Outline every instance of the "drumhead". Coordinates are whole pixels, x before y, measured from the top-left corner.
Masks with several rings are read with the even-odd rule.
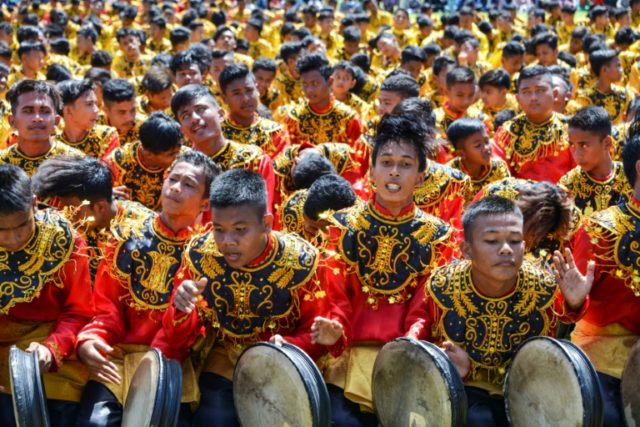
[[[384,345],[377,356],[374,366],[372,380],[372,391],[377,415],[381,425],[385,427],[403,426],[462,426],[466,424],[467,401],[463,383],[455,367],[442,350],[432,343],[406,338],[399,338]]]
[[[290,344],[285,344],[281,347],[265,342],[261,342],[248,347],[241,355],[236,364],[233,380],[234,401],[240,422],[243,427],[266,426],[328,427],[330,423],[330,404],[326,386],[317,367],[305,352]]]
[[[11,390],[15,420],[18,427],[47,427],[50,425],[45,393],[36,352],[28,353],[12,345],[9,355],[10,379]]]
[[[504,386],[505,404],[508,417],[513,426],[577,426],[592,427],[601,426],[603,421],[603,406],[597,374],[585,354],[576,346],[568,341],[545,337],[533,337],[523,342],[515,354],[507,373]]]
[[[625,417],[628,427],[640,426],[640,395],[638,391],[640,388],[640,340],[632,348],[630,352],[622,375],[621,388],[622,399]]]
[[[132,427],[147,426],[154,427],[175,426],[178,420],[182,383],[182,377],[181,368],[178,362],[166,359],[158,349],[151,349],[142,358],[132,378],[123,411],[122,427]]]

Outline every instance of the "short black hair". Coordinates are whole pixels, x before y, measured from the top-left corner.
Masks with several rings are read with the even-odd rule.
[[[197,66],[201,73],[204,73],[206,68],[206,64],[199,58],[193,50],[188,49],[177,53],[174,55],[169,66],[174,75],[181,70],[190,68],[193,64],[197,65]]]
[[[169,39],[173,47],[181,43],[189,42],[190,36],[190,32],[187,28],[180,26],[171,29],[169,36]]]
[[[2,164],[0,167],[0,214],[4,215],[27,212],[31,210],[33,205],[33,194],[31,180],[27,174],[19,167],[11,164]]]
[[[447,138],[456,149],[461,149],[465,140],[470,136],[476,133],[485,131],[484,123],[479,119],[465,117],[456,120],[448,127],[446,132]]]
[[[426,169],[426,161],[428,153],[428,147],[427,142],[429,138],[429,131],[423,122],[415,119],[414,115],[406,114],[390,114],[383,117],[377,127],[371,157],[372,164],[375,165],[379,153],[382,148],[391,143],[400,143],[409,145],[415,148],[418,161],[418,170],[421,172]]]
[[[179,124],[169,116],[163,112],[153,112],[141,125],[139,131],[139,138],[144,149],[156,154],[166,152],[181,144],[183,137]]]
[[[357,73],[355,69],[355,67],[351,62],[343,60],[342,60],[338,62],[333,66],[333,71],[342,70],[346,71],[351,75],[353,79],[357,79]]]
[[[235,34],[231,28],[227,26],[220,26],[214,33],[212,37],[213,40],[216,41],[226,32],[230,32],[234,37],[235,39]]]
[[[111,73],[103,68],[91,67],[85,74],[85,78],[90,80],[95,83],[98,83],[103,86],[106,82],[112,79]]]
[[[296,67],[297,70],[300,75],[310,72],[315,71],[319,71],[325,81],[331,77],[333,70],[329,64],[329,62],[325,56],[321,54],[317,53],[310,53],[312,54],[305,55],[301,57],[297,60]]]
[[[178,163],[187,163],[197,167],[202,167],[205,174],[205,190],[204,197],[210,197],[211,185],[215,177],[221,173],[221,169],[211,158],[200,151],[190,149],[182,152],[178,155],[169,169],[169,173]]]
[[[361,32],[359,28],[354,26],[349,26],[344,29],[342,33],[343,38],[344,42],[357,42],[359,43],[361,39]]]
[[[50,65],[47,71],[46,76],[46,80],[52,82],[58,83],[70,80],[74,78],[74,77],[70,70],[64,65],[55,63],[55,64]]]
[[[47,54],[45,46],[40,42],[33,42],[25,41],[20,44],[17,52],[19,57],[27,53],[34,51],[39,51],[45,55]]]
[[[96,50],[91,54],[91,58],[90,62],[92,67],[106,67],[111,65],[113,61],[112,55],[108,52],[104,50]]]
[[[125,79],[119,78],[117,79],[111,79],[104,84],[102,89],[103,93],[103,99],[106,105],[107,104],[117,103],[126,101],[135,100],[135,89],[132,83]]]
[[[517,116],[517,112],[511,109],[504,109],[495,114],[493,120],[494,129],[496,130],[506,122],[513,119]]]
[[[504,88],[509,90],[511,86],[511,77],[505,70],[501,68],[496,68],[498,69],[493,69],[485,73],[480,77],[479,82],[479,87],[482,88],[486,86],[490,86],[498,88]]]
[[[98,34],[96,30],[91,26],[84,26],[79,29],[76,34],[92,40],[92,43],[96,43],[98,36]]]
[[[362,75],[369,72],[371,67],[371,59],[366,53],[362,53],[358,52],[351,56],[350,62],[363,71]]]
[[[346,179],[334,174],[329,174],[319,178],[310,186],[307,194],[307,198],[303,206],[303,214],[312,220],[317,221],[322,213],[328,210],[337,211],[354,205],[357,199],[354,191],[351,185]]]
[[[575,13],[577,9],[576,9],[575,5],[568,3],[564,3],[561,7],[561,11],[562,13],[573,14]]]
[[[456,84],[476,84],[476,77],[473,71],[468,67],[464,67],[458,66],[447,72],[446,79],[446,86],[449,88]]]
[[[120,28],[116,33],[116,40],[119,42],[123,39],[130,36],[133,37],[138,38],[138,39],[142,44],[145,40],[146,36],[140,31],[133,28]]]
[[[423,50],[417,46],[413,45],[410,45],[402,50],[401,57],[401,63],[404,64],[411,61],[424,62],[426,58],[426,56]]]
[[[254,76],[246,65],[242,63],[234,63],[224,68],[222,72],[220,72],[219,79],[219,86],[222,93],[225,93],[228,86],[235,80],[244,79],[250,75],[253,80]]]
[[[469,205],[465,209],[462,219],[464,238],[465,242],[470,243],[473,239],[473,228],[478,218],[490,216],[505,215],[514,215],[524,221],[523,215],[520,209],[514,201],[498,196],[491,195]]]
[[[422,49],[425,54],[426,57],[433,56],[437,57],[438,56],[442,53],[442,50],[440,46],[436,43],[429,43],[425,45],[424,45]]]
[[[547,45],[554,50],[558,48],[558,36],[551,32],[545,32],[536,35],[531,42],[533,47],[534,53],[538,46],[543,45]]]
[[[196,84],[190,84],[182,87],[175,93],[171,101],[171,107],[173,115],[177,118],[180,110],[182,108],[187,104],[194,101],[199,98],[206,97],[212,104],[215,108],[219,108],[217,101],[207,86]]]
[[[628,181],[633,188],[637,182],[636,164],[640,159],[640,132],[629,136],[626,140],[621,154],[621,158],[625,175]]]
[[[252,72],[254,73],[259,70],[262,70],[275,73],[277,72],[277,64],[274,59],[263,57],[258,57],[254,62],[252,68]]]
[[[615,50],[611,49],[601,49],[593,51],[589,54],[589,62],[592,70],[595,76],[599,76],[601,71],[604,66],[608,64],[618,56],[618,54]]]
[[[558,60],[563,62],[569,66],[571,68],[576,68],[577,64],[577,60],[575,56],[569,52],[565,51],[560,51],[558,54]]]
[[[588,28],[584,26],[578,26],[574,28],[574,29],[571,33],[571,38],[577,38],[583,40],[586,36],[590,34],[590,32]]]
[[[60,93],[63,105],[67,105],[73,103],[83,95],[88,92],[96,89],[92,81],[87,79],[83,80],[68,80],[61,82],[57,84],[57,88]]]
[[[550,87],[553,87],[553,83],[550,72],[548,68],[541,65],[535,65],[523,68],[520,72],[517,83],[518,90],[524,80],[530,79],[538,77],[543,77],[549,83]]]
[[[395,106],[392,112],[397,115],[413,115],[433,132],[431,136],[435,136],[435,127],[436,125],[435,114],[432,103],[427,98],[415,97],[410,97],[402,100]]]
[[[410,76],[406,74],[397,74],[388,77],[383,81],[379,91],[393,92],[399,95],[404,99],[419,96],[419,92],[420,88],[418,82]]]
[[[447,67],[452,66],[458,64],[455,60],[449,56],[444,55],[438,57],[434,59],[434,61],[432,65],[433,75],[437,76]]]
[[[292,178],[294,187],[297,189],[305,189],[310,187],[319,177],[329,174],[335,174],[336,171],[332,163],[320,153],[309,153],[300,159],[293,170]]]
[[[98,159],[88,156],[57,156],[43,162],[32,179],[35,194],[41,199],[56,197],[78,197],[81,201],[86,200],[92,203],[102,200],[112,201],[113,178],[109,167]]]
[[[7,93],[6,98],[8,99],[11,106],[12,113],[15,115],[17,111],[19,98],[23,94],[35,92],[36,93],[43,94],[49,97],[52,103],[55,112],[59,114],[62,108],[62,103],[59,91],[51,84],[45,81],[24,79],[19,81],[13,85],[11,87]]]
[[[52,53],[61,55],[68,56],[70,52],[71,46],[70,48],[70,43],[68,39],[63,37],[52,40],[49,44]]]
[[[623,45],[630,45],[634,43],[638,39],[638,35],[632,28],[628,27],[623,27],[618,30],[615,35],[614,38],[616,45],[620,46]]]
[[[591,105],[578,110],[568,121],[568,127],[597,134],[602,139],[612,134],[612,123],[609,113],[603,108],[599,106]]]
[[[299,42],[287,42],[281,46],[279,55],[281,59],[285,62],[290,58],[296,55],[300,54],[303,48],[302,44]]]
[[[171,75],[168,70],[157,65],[149,68],[144,75],[140,84],[140,89],[144,92],[148,92],[152,94],[157,94],[170,88],[173,84]]]
[[[595,20],[597,17],[608,14],[609,12],[607,7],[598,5],[591,8],[590,12],[589,10],[589,15],[590,19]]]
[[[232,169],[217,176],[213,181],[210,192],[210,203],[211,209],[246,206],[255,210],[260,221],[267,211],[267,191],[265,182],[261,175],[254,171],[246,169]]]

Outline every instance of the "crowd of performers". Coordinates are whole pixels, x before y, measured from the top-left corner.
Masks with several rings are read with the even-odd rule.
[[[53,0],[0,6],[0,425],[14,425],[7,359],[11,344],[38,354],[53,426],[118,426],[132,374],[143,354],[153,347],[183,364],[183,390],[179,426],[232,426],[238,423],[234,407],[232,375],[237,358],[248,345],[260,341],[296,344],[315,360],[323,373],[331,399],[332,422],[337,426],[376,426],[370,376],[379,348],[398,337],[411,337],[440,344],[465,382],[469,426],[507,425],[502,388],[510,361],[523,339],[543,335],[568,337],[585,351],[598,373],[605,402],[605,426],[624,426],[619,381],[629,351],[640,333],[640,129],[635,120],[640,97],[640,0],[631,0],[629,9],[592,4],[583,19],[574,6],[550,0],[522,15],[512,6],[481,13],[467,3],[454,13],[436,16],[427,2],[415,13],[382,10],[375,0],[362,0],[354,10],[340,11],[336,3],[298,5],[290,1],[263,9],[244,2]]]

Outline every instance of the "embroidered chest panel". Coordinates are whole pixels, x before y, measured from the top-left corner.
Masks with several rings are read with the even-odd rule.
[[[613,86],[611,93],[605,94],[593,89],[589,90],[586,95],[591,105],[595,105],[603,107],[609,114],[613,122],[617,122],[626,112],[626,109],[630,101],[628,93],[622,88]]]
[[[61,155],[72,156],[83,156],[83,153],[65,144],[56,141],[48,153],[38,157],[27,157],[18,150],[17,143],[1,151],[0,152],[0,163],[8,163],[19,167],[24,170],[27,175],[32,176],[36,173],[41,163],[50,158]]]
[[[70,224],[53,210],[37,211],[35,217],[35,231],[29,242],[21,251],[11,252],[0,249],[0,314],[7,314],[12,307],[20,303],[28,303],[38,296],[46,284],[50,282],[62,288],[64,284],[57,274],[64,265],[70,258],[74,250],[74,235]]]
[[[576,205],[585,215],[589,215],[594,212],[603,210],[613,205],[627,202],[633,191],[624,174],[621,162],[615,162],[613,174],[612,178],[606,182],[596,181],[580,168],[575,168],[562,178],[559,183],[565,186],[574,197],[574,201]]]
[[[208,284],[203,294],[207,306],[202,309],[205,315],[226,336],[234,338],[249,338],[268,330],[275,331],[294,328],[300,313],[300,299],[298,295],[298,289],[305,285],[315,273],[318,261],[318,251],[298,236],[273,233],[275,246],[264,262],[255,268],[235,269],[229,266],[216,247],[212,231],[192,240],[185,256],[186,263],[195,281],[204,276],[208,278]]]
[[[64,133],[59,135],[60,141],[70,146],[77,149],[90,156],[98,158],[102,157],[109,146],[112,139],[117,132],[115,128],[101,125],[95,125],[89,132],[89,133],[83,140],[76,143],[69,143],[64,137]]]
[[[159,228],[154,217],[150,217],[143,221],[122,222],[115,227],[120,238],[126,237],[123,241],[119,242],[115,250],[111,270],[118,278],[126,283],[129,295],[126,302],[132,307],[137,309],[156,310],[166,309],[173,289],[174,277],[180,265],[182,252],[186,239],[178,240],[169,236]]]
[[[469,355],[476,365],[485,372],[472,372],[471,376],[478,375],[488,376],[490,382],[501,385],[507,367],[519,344],[528,337],[548,334],[554,321],[550,312],[557,286],[552,276],[525,261],[520,269],[515,290],[511,294],[501,298],[489,298],[481,296],[475,289],[471,280],[471,262],[464,260],[439,268],[430,279],[427,291],[440,309],[442,314],[436,327],[436,334],[461,346]]]
[[[304,223],[303,208],[308,195],[308,190],[298,190],[288,198],[284,203],[282,207],[282,212],[281,216],[286,232],[291,233],[296,233],[301,236],[304,236]]]
[[[261,148],[266,152],[273,152],[276,148],[273,142],[273,135],[282,129],[281,124],[264,119],[260,119],[258,123],[244,128],[235,127],[227,118],[222,124],[222,130],[225,138],[239,143],[255,145]]]
[[[345,105],[336,101],[332,109],[328,113],[320,114],[314,113],[305,102],[290,110],[290,115],[297,123],[297,130],[299,134],[314,144],[316,144],[333,141],[338,142],[348,142],[348,138],[346,133],[348,123],[355,116],[355,112]]]
[[[238,169],[244,168],[258,171],[263,152],[260,148],[252,145],[245,145],[230,141],[220,151],[211,157],[223,170]]]
[[[508,168],[505,162],[498,159],[491,159],[490,168],[480,179],[470,179],[470,196],[473,197],[486,185],[501,180],[510,176]],[[462,163],[460,158],[456,158],[450,162],[450,166],[455,169],[462,171],[463,169]]]
[[[466,199],[469,195],[470,189],[470,185],[469,178],[461,171],[430,161],[427,170],[423,184],[414,191],[414,202],[424,211],[435,216],[440,217],[441,211],[441,203],[452,200],[458,197],[462,197]]]
[[[139,156],[140,142],[125,145],[113,151],[113,164],[120,170],[119,177],[121,185],[125,185],[131,192],[131,199],[139,202],[148,208],[156,211],[160,206],[160,199],[164,175],[165,170],[150,170],[142,166]]]
[[[332,221],[342,232],[337,246],[340,256],[363,285],[363,292],[371,294],[373,304],[382,297],[392,303],[400,303],[409,298],[408,294],[418,283],[418,278],[428,273],[438,260],[435,252],[437,243],[449,237],[450,229],[446,223],[419,210],[405,218],[397,221],[388,219],[377,213],[371,205],[363,203],[335,214]]]

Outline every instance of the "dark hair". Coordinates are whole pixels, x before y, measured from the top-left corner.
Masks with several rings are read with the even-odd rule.
[[[173,83],[170,73],[166,69],[159,66],[151,66],[145,74],[140,84],[140,89],[144,92],[148,92],[152,94],[157,94],[171,87]]]
[[[451,87],[456,84],[476,84],[476,78],[474,72],[470,68],[466,67],[462,67],[458,66],[447,72],[446,79],[446,86]]]
[[[620,46],[621,45],[630,45],[634,43],[638,39],[638,35],[634,30],[629,27],[623,27],[617,31],[614,38],[616,45]]]
[[[595,20],[597,17],[608,14],[608,8],[605,6],[593,6],[589,12],[589,15],[590,19]]]
[[[405,74],[398,74],[387,77],[382,83],[379,91],[384,91],[393,92],[399,95],[404,99],[419,96],[419,92],[420,88],[415,79]]]
[[[309,188],[303,210],[304,215],[315,221],[319,219],[320,215],[327,210],[337,211],[355,205],[357,198],[349,182],[340,176],[333,174],[329,174],[318,178]]]
[[[367,54],[363,53],[356,53],[351,57],[350,62],[363,71],[362,75],[369,72],[371,66],[371,62],[370,58]]]
[[[181,144],[183,136],[178,123],[163,112],[153,112],[141,125],[139,131],[139,138],[144,149],[156,154],[166,152]]]
[[[0,214],[4,215],[18,213],[22,213],[30,211],[33,205],[33,194],[30,177],[21,169],[17,166],[10,164],[2,164],[0,167]]]
[[[254,73],[259,70],[262,70],[275,73],[277,72],[277,64],[274,59],[264,57],[260,57],[255,60],[253,64],[252,71]]]
[[[371,157],[372,164],[375,165],[380,150],[388,144],[393,143],[401,143],[409,145],[415,148],[418,161],[418,170],[421,172],[426,169],[426,161],[428,153],[427,141],[429,140],[430,131],[421,120],[416,120],[414,115],[406,114],[397,115],[393,114],[384,115],[377,127]]]
[[[85,74],[85,78],[90,80],[95,83],[99,83],[102,87],[107,81],[111,80],[112,77],[110,72],[104,69],[100,68],[92,67]]]
[[[576,7],[572,4],[568,3],[564,3],[561,7],[561,11],[562,13],[573,14],[576,12]]]
[[[30,25],[26,25],[18,27],[16,37],[19,44],[21,44],[25,41],[29,40],[32,41],[36,41],[45,35],[40,28],[36,26]]]
[[[45,55],[47,54],[45,46],[40,42],[33,42],[25,41],[20,44],[17,52],[19,57],[27,53],[34,51],[39,51]]]
[[[204,62],[199,59],[195,52],[189,49],[176,53],[173,57],[170,64],[170,69],[175,75],[178,71],[190,68],[194,63],[198,68],[201,73],[205,73],[206,66]]]
[[[10,72],[10,68],[5,64],[0,62],[0,75],[3,75],[8,76],[8,75]]]
[[[432,67],[434,76],[438,76],[446,67],[458,64],[452,57],[445,55],[435,58]]]
[[[538,46],[547,44],[551,49],[556,50],[558,46],[558,37],[556,34],[549,32],[545,32],[536,35],[531,42],[533,47],[534,53]]]
[[[357,42],[359,43],[361,39],[361,32],[359,28],[354,26],[349,26],[344,29],[342,33],[343,38],[344,42]]]
[[[249,76],[254,79],[253,75],[245,64],[239,63],[237,64],[232,64],[226,67],[222,71],[219,76],[219,86],[222,93],[225,93],[228,86],[235,80],[244,79]]]
[[[547,182],[526,182],[519,190],[516,203],[522,212],[524,219],[524,234],[527,248],[536,248],[544,238],[552,234],[559,239],[564,240],[569,232],[573,216],[573,201],[566,191],[557,186]]]
[[[289,42],[285,43],[281,46],[279,55],[281,59],[285,62],[290,58],[297,55],[302,51],[303,47],[300,42]]]
[[[18,106],[19,97],[24,94],[34,92],[48,96],[52,103],[54,111],[59,114],[62,108],[62,103],[59,91],[54,86],[47,82],[39,80],[33,80],[25,79],[19,81],[11,86],[6,96],[11,106],[12,113],[16,114]]]
[[[465,242],[470,243],[473,241],[473,228],[478,219],[483,217],[505,215],[513,215],[523,220],[523,213],[514,201],[498,196],[491,195],[469,205],[465,209],[462,219],[464,238]]]
[[[113,59],[112,55],[108,52],[104,50],[96,50],[91,55],[91,67],[102,67],[111,66]]]
[[[173,47],[181,43],[189,42],[190,36],[190,32],[186,27],[178,26],[171,30],[169,35],[169,39]]]
[[[250,207],[256,211],[259,219],[262,219],[267,210],[267,194],[266,185],[261,175],[251,170],[245,169],[232,169],[219,175],[213,180],[210,193],[210,204],[212,209],[245,206]]]
[[[0,57],[6,58],[7,59],[11,59],[13,54],[11,47],[7,44],[3,42],[0,42]]]
[[[70,44],[68,38],[58,38],[51,41],[49,45],[51,49],[51,52],[57,54],[61,55],[68,56],[70,52]]]
[[[498,88],[504,88],[509,90],[511,86],[511,77],[504,69],[498,68],[499,69],[494,69],[487,72],[482,75],[479,80],[479,87],[482,88],[486,86],[490,86]]]
[[[333,66],[333,72],[337,71],[338,70],[342,70],[346,71],[350,74],[353,79],[357,79],[357,77],[355,69],[353,64],[348,61],[342,60],[338,62]]]
[[[315,71],[319,71],[326,82],[331,76],[333,71],[328,61],[324,55],[317,53],[312,53],[301,57],[297,60],[296,67],[297,70],[300,75],[310,72]]]
[[[47,71],[46,76],[46,80],[57,83],[73,79],[73,75],[69,69],[65,65],[55,63],[55,64],[50,65]]]
[[[632,187],[635,187],[637,179],[636,164],[640,159],[640,132],[629,136],[626,140],[621,154],[621,158],[625,175]]]
[[[461,149],[465,140],[472,135],[476,133],[485,131],[484,123],[478,119],[465,117],[456,120],[448,127],[446,132],[447,138],[456,149]]]
[[[57,197],[76,197],[81,200],[87,200],[93,203],[102,200],[112,201],[112,193],[113,181],[112,174],[108,166],[96,158],[87,156],[83,157],[77,156],[58,156],[46,160],[41,164],[36,173],[32,178],[34,191],[37,196],[42,199]]]
[[[211,185],[215,177],[221,173],[221,169],[210,157],[199,151],[195,150],[185,150],[178,155],[169,169],[169,173],[178,163],[187,163],[197,167],[202,167],[205,174],[205,190],[204,197],[210,197]]]
[[[602,69],[607,64],[618,56],[618,54],[615,50],[611,49],[601,49],[593,51],[589,54],[589,62],[594,75],[599,76]]]
[[[217,42],[218,39],[226,32],[230,32],[234,37],[235,39],[235,34],[231,28],[227,26],[220,26],[214,33],[212,37],[213,40]]]
[[[329,174],[336,174],[336,171],[332,163],[320,153],[310,153],[301,157],[293,171],[292,177],[294,186],[297,189],[305,189],[310,187],[319,177]]]
[[[568,121],[568,127],[597,134],[602,139],[611,134],[612,132],[612,122],[609,114],[603,107],[592,105],[583,108],[577,111]]]
[[[428,99],[419,97],[410,97],[402,100],[395,106],[392,112],[395,115],[413,115],[417,120],[422,122],[427,127],[428,135],[435,138],[435,129],[436,123],[435,118],[435,114],[432,103]]]
[[[165,29],[166,27],[166,19],[163,17],[156,17],[151,21],[151,25],[155,25],[162,29]]]
[[[196,84],[190,84],[182,87],[175,93],[171,101],[171,107],[173,115],[177,118],[180,110],[182,108],[187,104],[192,102],[199,98],[204,97],[208,99],[215,108],[219,107],[215,98],[207,86]]]
[[[500,111],[494,115],[494,129],[497,129],[496,130],[506,122],[516,117],[517,115],[516,111],[515,111],[511,109],[505,109]]]
[[[517,84],[518,90],[524,80],[530,79],[542,76],[549,83],[550,87],[553,87],[553,83],[550,72],[547,67],[539,65],[535,65],[526,67],[521,70],[518,79]]]
[[[73,103],[83,95],[88,92],[96,89],[92,81],[87,79],[83,80],[68,80],[61,82],[57,84],[57,88],[60,93],[63,105],[67,105]]]
[[[578,38],[582,40],[588,35],[590,34],[590,32],[588,28],[584,26],[578,26],[574,28],[574,29],[571,33],[571,38]]]
[[[141,43],[145,40],[145,36],[139,31],[133,28],[120,28],[116,33],[116,40],[119,42],[123,39],[130,36],[133,37],[138,38],[138,39]]]
[[[401,63],[404,64],[408,62],[413,61],[424,62],[426,58],[424,51],[419,47],[414,45],[410,45],[403,49],[401,55]]]
[[[577,64],[577,60],[575,56],[572,54],[566,51],[560,51],[558,54],[558,59],[566,64],[571,68],[576,68]]]
[[[85,26],[81,28],[77,31],[77,35],[83,36],[83,37],[91,39],[94,44],[96,43],[98,35],[97,31],[91,26]]]
[[[125,79],[117,78],[119,79],[112,79],[103,84],[103,99],[106,104],[117,103],[126,101],[135,100],[135,89],[132,83]]]
[[[425,54],[426,57],[431,56],[438,56],[441,54],[442,50],[438,44],[436,43],[430,43],[426,45],[422,47],[422,49]]]

